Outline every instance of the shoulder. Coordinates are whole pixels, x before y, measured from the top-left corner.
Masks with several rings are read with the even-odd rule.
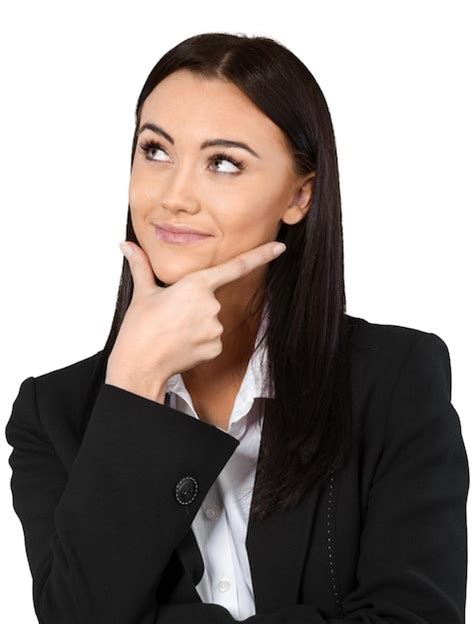
[[[349,325],[352,329],[351,336],[351,341],[354,352],[363,353],[376,359],[385,358],[393,364],[409,355],[411,351],[422,350],[434,351],[443,355],[449,355],[447,344],[440,336],[426,329],[416,328],[394,324],[382,323],[376,323],[363,318],[347,315]]]
[[[25,378],[20,384],[13,404],[11,416],[6,426],[7,439],[14,440],[15,431],[22,430],[41,432],[37,435],[43,435],[45,430],[51,439],[57,438],[61,441],[67,438],[70,434],[74,435],[80,431],[81,423],[93,400],[94,382],[100,379],[99,375],[102,350],[82,359],[45,373]]]
[[[368,392],[377,385],[388,391],[402,375],[408,378],[428,374],[436,368],[440,378],[451,393],[451,373],[450,356],[447,344],[440,336],[430,330],[385,323],[377,323],[361,318],[347,315],[351,329],[351,349],[352,369],[355,387],[366,388]]]
[[[458,457],[464,453],[462,444],[460,418],[451,403],[451,368],[449,351],[445,341],[435,333],[428,330],[391,324],[376,323],[363,319],[355,319],[352,324],[351,372],[352,412],[359,448],[364,450],[371,473],[370,482],[380,457],[388,458],[379,474],[388,472],[388,465],[397,466],[399,450],[408,458],[429,448],[434,435],[445,441],[447,446],[439,453],[451,452]]]
[[[56,369],[34,376],[37,391],[42,391],[47,393],[50,390],[64,390],[74,393],[75,388],[83,390],[85,386],[91,383],[101,361],[101,355],[104,351],[99,351],[94,354]]]
[[[20,393],[23,386],[30,387],[30,393],[34,399],[35,407],[39,414],[45,428],[54,424],[57,415],[61,414],[61,418],[69,422],[75,430],[88,410],[94,398],[94,393],[97,389],[101,367],[103,350],[64,366],[55,369],[29,378],[23,381],[20,388]]]

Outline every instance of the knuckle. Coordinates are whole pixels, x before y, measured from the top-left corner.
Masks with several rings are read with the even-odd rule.
[[[189,277],[195,285],[203,286],[207,285],[208,281],[208,279],[206,271],[200,270],[198,270],[188,275],[187,277]]]
[[[180,283],[185,286],[188,287],[193,287],[197,284],[199,283],[198,275],[196,273],[192,273],[186,275],[181,278]]]
[[[182,278],[190,283],[201,284],[205,278],[205,272],[201,270],[196,270],[198,271],[194,271],[187,274]]]
[[[211,317],[215,317],[220,309],[220,304],[212,297],[207,296],[203,296],[201,306],[205,314],[206,318]]]
[[[217,335],[219,336],[223,333],[224,329],[224,328],[221,322],[216,318],[212,324],[213,336]]]
[[[245,275],[249,268],[249,263],[246,258],[242,257],[237,259],[237,266],[240,274]]]
[[[188,297],[195,297],[200,298],[206,289],[204,279],[202,275],[194,274],[190,274],[185,276],[181,279],[181,283],[185,286],[185,291]]]

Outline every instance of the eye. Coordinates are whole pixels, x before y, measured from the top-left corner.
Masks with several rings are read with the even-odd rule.
[[[223,153],[214,153],[208,160],[210,163],[222,161],[227,162],[234,166],[239,171],[217,171],[217,173],[221,173],[234,175],[238,175],[245,167],[243,162],[230,157]],[[166,152],[161,144],[154,140],[150,139],[141,144],[140,143],[140,148],[148,160],[160,162],[153,157],[149,157],[148,154],[152,149],[166,153]]]
[[[152,140],[148,140],[144,142],[146,143],[141,144],[140,147],[148,160],[154,160],[154,158],[149,158],[148,156],[148,152],[153,149],[154,149],[165,152],[161,145],[157,142]]]

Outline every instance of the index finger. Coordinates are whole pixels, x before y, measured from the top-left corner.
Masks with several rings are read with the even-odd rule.
[[[212,291],[225,284],[235,280],[249,273],[255,268],[272,260],[286,250],[286,244],[279,242],[271,241],[250,250],[244,252],[218,265],[197,271],[198,274],[204,275],[209,286]]]

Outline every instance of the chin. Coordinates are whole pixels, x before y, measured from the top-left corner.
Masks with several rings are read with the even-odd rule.
[[[168,270],[163,270],[155,271],[154,269],[155,279],[156,283],[158,279],[166,286],[172,285],[178,281],[187,274],[193,270],[197,269],[191,269],[191,271],[187,271],[181,270],[172,270],[166,269]]]
[[[178,281],[185,276],[201,269],[207,268],[211,265],[208,258],[199,258],[193,254],[189,253],[190,250],[186,253],[180,250],[169,253],[160,250],[156,255],[156,262],[151,262],[153,271],[156,277],[164,283],[170,285]]]

